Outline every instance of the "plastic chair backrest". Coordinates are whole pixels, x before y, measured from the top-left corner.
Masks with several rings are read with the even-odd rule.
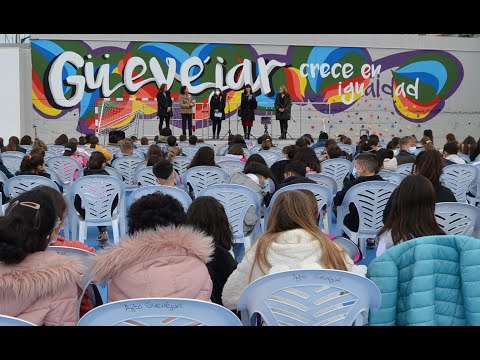
[[[258,145],[254,145],[251,149],[250,147],[250,154],[254,154],[259,152],[261,149],[261,144],[256,144]]]
[[[348,212],[348,204],[353,202],[359,214],[359,227],[358,232],[361,233],[376,234],[383,225],[383,211],[392,193],[395,189],[398,186],[388,181],[367,181],[355,185],[348,190],[345,196],[341,206],[345,212],[344,215]],[[343,224],[343,217],[340,224],[340,216],[337,219],[337,228]]]
[[[122,154],[121,150],[118,150],[113,153],[112,158],[112,164],[113,166],[113,162],[116,161],[116,160],[124,157],[131,158],[133,157],[138,158],[142,161],[145,159],[145,155],[141,150],[135,149],[134,148],[133,153],[131,156],[126,156]]]
[[[135,156],[124,156],[117,158],[113,161],[112,166],[120,172],[123,177],[123,181],[126,187],[131,187],[135,186],[134,180],[135,170],[136,166],[144,160],[139,157]]]
[[[52,180],[59,185],[62,185],[63,183],[62,179],[61,178],[57,172],[53,169],[46,166],[44,169],[46,173],[47,173],[50,175],[50,179]],[[80,176],[80,172],[79,172],[77,176]],[[64,190],[65,192],[65,189]]]
[[[156,176],[153,173],[153,169],[152,165],[147,167],[143,168],[136,171],[134,175],[134,184],[136,185],[143,186],[154,185],[158,184],[156,180],[157,180]]]
[[[21,162],[22,162],[24,154],[22,153],[16,154],[12,154],[12,152],[5,152],[0,155],[1,160],[5,166],[9,171],[11,174],[15,174],[15,172],[19,171]],[[22,154],[22,156],[18,155]]]
[[[144,186],[133,191],[129,194],[127,207],[129,208],[133,203],[143,196],[154,193],[159,192],[170,195],[175,198],[183,205],[185,213],[192,202],[192,200],[189,195],[184,191],[176,187],[172,187],[160,185],[150,185],[148,186]]]
[[[184,154],[188,157],[193,158],[198,150],[199,150],[199,147],[195,146],[184,146],[186,147],[181,147],[182,151],[182,154]]]
[[[85,221],[89,223],[104,223],[112,220],[112,216],[111,209],[115,196],[118,196],[118,203],[117,207],[121,216],[124,216],[122,206],[125,196],[125,186],[122,181],[112,176],[102,175],[91,175],[78,178],[71,186],[68,193],[69,204],[74,204],[75,194],[80,197],[82,205],[85,209]]]
[[[435,218],[437,223],[444,231],[447,235],[455,235],[478,236],[476,233],[480,228],[480,208],[465,203],[451,202],[440,202],[435,205]]]
[[[240,159],[236,159],[232,157],[224,155],[225,156],[221,156],[217,155],[214,159],[215,159],[215,163],[217,163],[221,161],[237,161],[241,162],[241,160]]]
[[[181,156],[175,156],[172,163],[173,165],[174,170],[176,171],[178,175],[183,175],[187,170],[188,165],[189,165],[193,158]]]
[[[343,182],[345,177],[349,175],[352,171],[353,167],[353,163],[345,159],[332,159],[326,160],[321,163],[321,174],[329,175],[334,178],[337,184],[337,191],[343,190]]]
[[[63,145],[48,145],[48,151],[53,152],[58,156],[62,156],[65,150],[65,146]]]
[[[356,262],[360,261],[363,257],[359,248],[354,242],[349,239],[344,237],[339,236],[332,239],[332,240],[340,245],[346,252],[350,257],[350,258]]]
[[[3,171],[0,170],[0,183],[6,184],[5,183],[8,179],[8,178]]]
[[[216,164],[226,171],[230,176],[235,173],[238,172],[242,172],[246,164],[241,161],[237,160],[223,160],[221,161],[216,162]]]
[[[210,302],[196,299],[176,298],[140,298],[117,301],[102,305],[91,310],[82,317],[77,324],[79,326],[242,326],[240,319],[231,311],[220,305]]]
[[[279,158],[283,156],[282,155],[276,152],[270,151],[271,150],[265,151],[267,150],[262,150],[257,153],[261,156],[262,156],[267,164],[268,167],[271,167],[274,162]]]
[[[292,270],[266,275],[249,284],[241,294],[237,308],[241,313],[243,325],[250,325],[255,314],[260,315],[263,322],[269,326],[330,326],[335,325],[340,326],[363,325],[369,309],[378,309],[382,301],[382,297],[379,289],[372,281],[359,275],[344,271],[336,270]]]
[[[105,169],[109,174],[110,175],[115,177],[123,182],[123,177],[121,173],[115,168],[111,166],[106,166]]]
[[[227,153],[229,145],[227,144],[225,144],[221,146],[217,151],[216,155],[219,156],[223,156]]]
[[[56,171],[59,176],[64,184],[69,184],[73,183],[76,171],[80,171],[83,169],[80,163],[76,160],[67,156],[56,156],[51,158],[46,161],[46,165]]]
[[[356,149],[355,145],[342,144],[340,143],[339,142],[338,147],[342,150],[343,150],[349,155],[355,154],[356,150]]]
[[[51,151],[45,151],[45,153],[44,158],[45,162],[49,159],[53,157],[58,156],[55,152]]]
[[[216,184],[208,187],[199,192],[198,197],[203,196],[211,196],[215,198],[224,206],[228,219],[233,231],[234,236],[238,238],[245,236],[243,226],[245,217],[249,207],[253,205],[258,217],[259,222],[261,219],[261,209],[260,200],[257,194],[252,190],[246,186],[235,184]]]
[[[311,179],[315,181],[318,184],[326,187],[330,189],[334,196],[337,192],[337,185],[336,181],[332,176],[324,174],[318,173],[320,174],[307,174],[306,177]]]
[[[11,199],[15,198],[22,193],[32,189],[38,186],[43,185],[47,186],[59,191],[57,184],[52,180],[46,177],[37,175],[19,175],[11,178],[7,180],[4,184],[4,192],[7,197]]]
[[[139,170],[143,168],[146,168],[147,166],[147,161],[142,161],[144,162],[140,162],[135,168],[135,173]]]
[[[322,153],[324,152],[325,148],[326,147],[318,147],[314,149],[315,153],[317,157],[318,158],[320,159],[323,155]]]
[[[465,203],[466,201],[466,194],[468,190],[469,186],[472,182],[476,181],[478,174],[478,169],[474,166],[467,164],[453,164],[447,166],[443,168],[443,173],[441,177],[441,181],[452,191],[457,201]]]
[[[329,215],[329,229],[326,230],[331,230],[331,225],[330,227],[332,209],[333,199],[333,195],[330,189],[324,186],[318,184],[306,183],[299,183],[286,186],[279,189],[275,192],[270,201],[269,207],[265,209],[264,214],[264,228],[268,230],[268,221],[271,210],[275,201],[281,193],[291,190],[299,190],[299,189],[311,191],[315,196],[317,200],[318,210],[321,215],[323,206],[326,206],[328,217]]]
[[[188,183],[192,187],[195,197],[198,196],[199,192],[204,189],[211,185],[220,183],[229,178],[229,176],[227,172],[219,167],[213,166],[196,166],[189,169],[183,174],[183,182],[185,191],[189,193]]]
[[[400,174],[406,177],[407,176],[412,174],[413,164],[414,163],[405,163],[407,164],[402,164],[397,166],[397,168],[395,172]]]
[[[55,252],[60,255],[73,257],[79,260],[82,264],[85,269],[85,272],[82,277],[80,281],[81,294],[79,294],[78,304],[80,312],[80,307],[83,295],[91,281],[92,277],[91,268],[91,261],[93,256],[96,254],[83,249],[66,246],[48,246],[46,250]]]
[[[405,177],[405,175],[396,172],[386,171],[381,171],[377,174],[380,176],[385,180],[397,185],[399,185],[401,182]]]
[[[200,148],[201,147],[209,147],[213,150],[215,150],[214,146],[211,144],[210,143],[200,142],[201,143],[197,143],[196,146]]]
[[[13,317],[6,315],[0,315],[0,326],[36,326],[36,324],[30,322],[19,318]]]

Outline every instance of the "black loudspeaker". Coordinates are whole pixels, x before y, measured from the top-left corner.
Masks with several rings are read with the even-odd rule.
[[[114,131],[110,131],[109,134],[109,142],[112,143],[116,143],[124,139],[125,139],[125,132],[123,131],[116,130]]]

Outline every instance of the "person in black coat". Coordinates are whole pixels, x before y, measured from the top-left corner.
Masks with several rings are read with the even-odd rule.
[[[213,238],[215,249],[212,260],[206,264],[213,284],[211,297],[211,301],[223,306],[221,297],[225,283],[230,275],[237,267],[237,262],[233,257],[231,252],[233,249],[233,233],[224,207],[216,198],[209,196],[203,196],[195,199],[189,207],[186,216],[186,224],[194,227],[198,230]]]
[[[221,92],[220,88],[215,88],[214,94],[211,98],[210,103],[210,119],[213,124],[213,139],[219,139],[221,128],[221,121],[225,119],[225,97]]]
[[[278,93],[274,104],[276,112],[276,119],[280,121],[280,125],[281,133],[280,139],[286,139],[286,137],[288,126],[288,121],[291,117],[291,112],[292,102],[291,97],[285,85],[281,85],[279,89],[279,93]]]
[[[174,115],[172,110],[173,104],[172,99],[170,93],[167,89],[167,84],[163,83],[160,87],[157,96],[158,111],[159,123],[159,134],[163,127],[164,120],[168,129],[170,126],[170,118]]]
[[[440,152],[435,149],[429,149],[421,152],[417,155],[413,167],[413,174],[417,174],[425,176],[432,184],[436,193],[436,203],[443,202],[457,202],[456,198],[451,190],[440,183],[440,177],[443,171],[443,158]],[[383,223],[387,221],[397,189],[395,189],[387,203],[383,213]]]
[[[297,145],[287,145],[289,146],[285,146],[282,150],[282,154],[287,156],[285,160],[280,160],[275,162],[270,168],[272,172],[280,183],[284,182],[285,177],[284,177],[286,165],[287,166],[295,156],[298,150],[299,149]]]
[[[339,206],[341,205],[348,190],[355,185],[361,183],[368,181],[383,181],[384,179],[379,175],[375,174],[377,167],[377,160],[375,155],[368,152],[358,154],[354,161],[355,170],[359,177],[346,183],[341,191],[338,191],[333,200],[335,206]],[[357,232],[359,227],[359,215],[356,207],[353,203],[349,203],[349,213],[344,218],[343,224],[352,231]],[[337,224],[337,226],[342,226],[342,224]]]
[[[315,184],[316,182],[311,179],[306,177],[306,165],[300,161],[294,160],[290,160],[288,164],[285,166],[284,175],[284,181],[280,184],[276,190],[277,192],[281,188],[285,187],[289,185],[303,183],[311,183]],[[268,207],[272,198],[275,193],[267,193],[264,197],[264,203],[266,207]]]
[[[244,138],[248,140],[250,137],[251,128],[252,128],[255,117],[255,109],[257,109],[257,102],[255,97],[252,92],[252,88],[250,84],[246,84],[244,93],[242,95],[240,107],[239,112],[240,110],[240,116],[242,120],[242,124],[244,132]]]

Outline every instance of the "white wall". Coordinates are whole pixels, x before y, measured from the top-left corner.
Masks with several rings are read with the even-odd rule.
[[[2,46],[0,49],[0,57],[2,64],[0,67],[0,77],[1,81],[0,86],[0,136],[4,138],[5,145],[8,141],[8,138],[14,135],[20,137],[21,135],[20,97],[25,95],[20,93],[20,49],[15,47],[6,47]]]

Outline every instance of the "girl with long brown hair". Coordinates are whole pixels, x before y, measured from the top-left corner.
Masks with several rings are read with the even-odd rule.
[[[245,254],[243,260],[229,278],[224,287],[222,298],[224,306],[230,309],[236,309],[240,295],[248,284],[261,277],[268,274],[295,269],[333,269],[353,272],[363,276],[365,272],[353,262],[340,246],[330,240],[321,230],[318,226],[319,213],[316,198],[310,191],[302,190],[291,190],[280,194],[273,205],[266,232],[260,236]]]
[[[435,211],[436,196],[434,187],[428,179],[422,175],[408,175],[399,185],[394,196],[391,209],[387,220],[378,233],[377,237],[379,241],[379,245],[377,251],[377,256],[383,254],[387,249],[405,241],[419,237],[431,235],[445,235],[444,231],[440,228],[435,219],[434,211]]]

